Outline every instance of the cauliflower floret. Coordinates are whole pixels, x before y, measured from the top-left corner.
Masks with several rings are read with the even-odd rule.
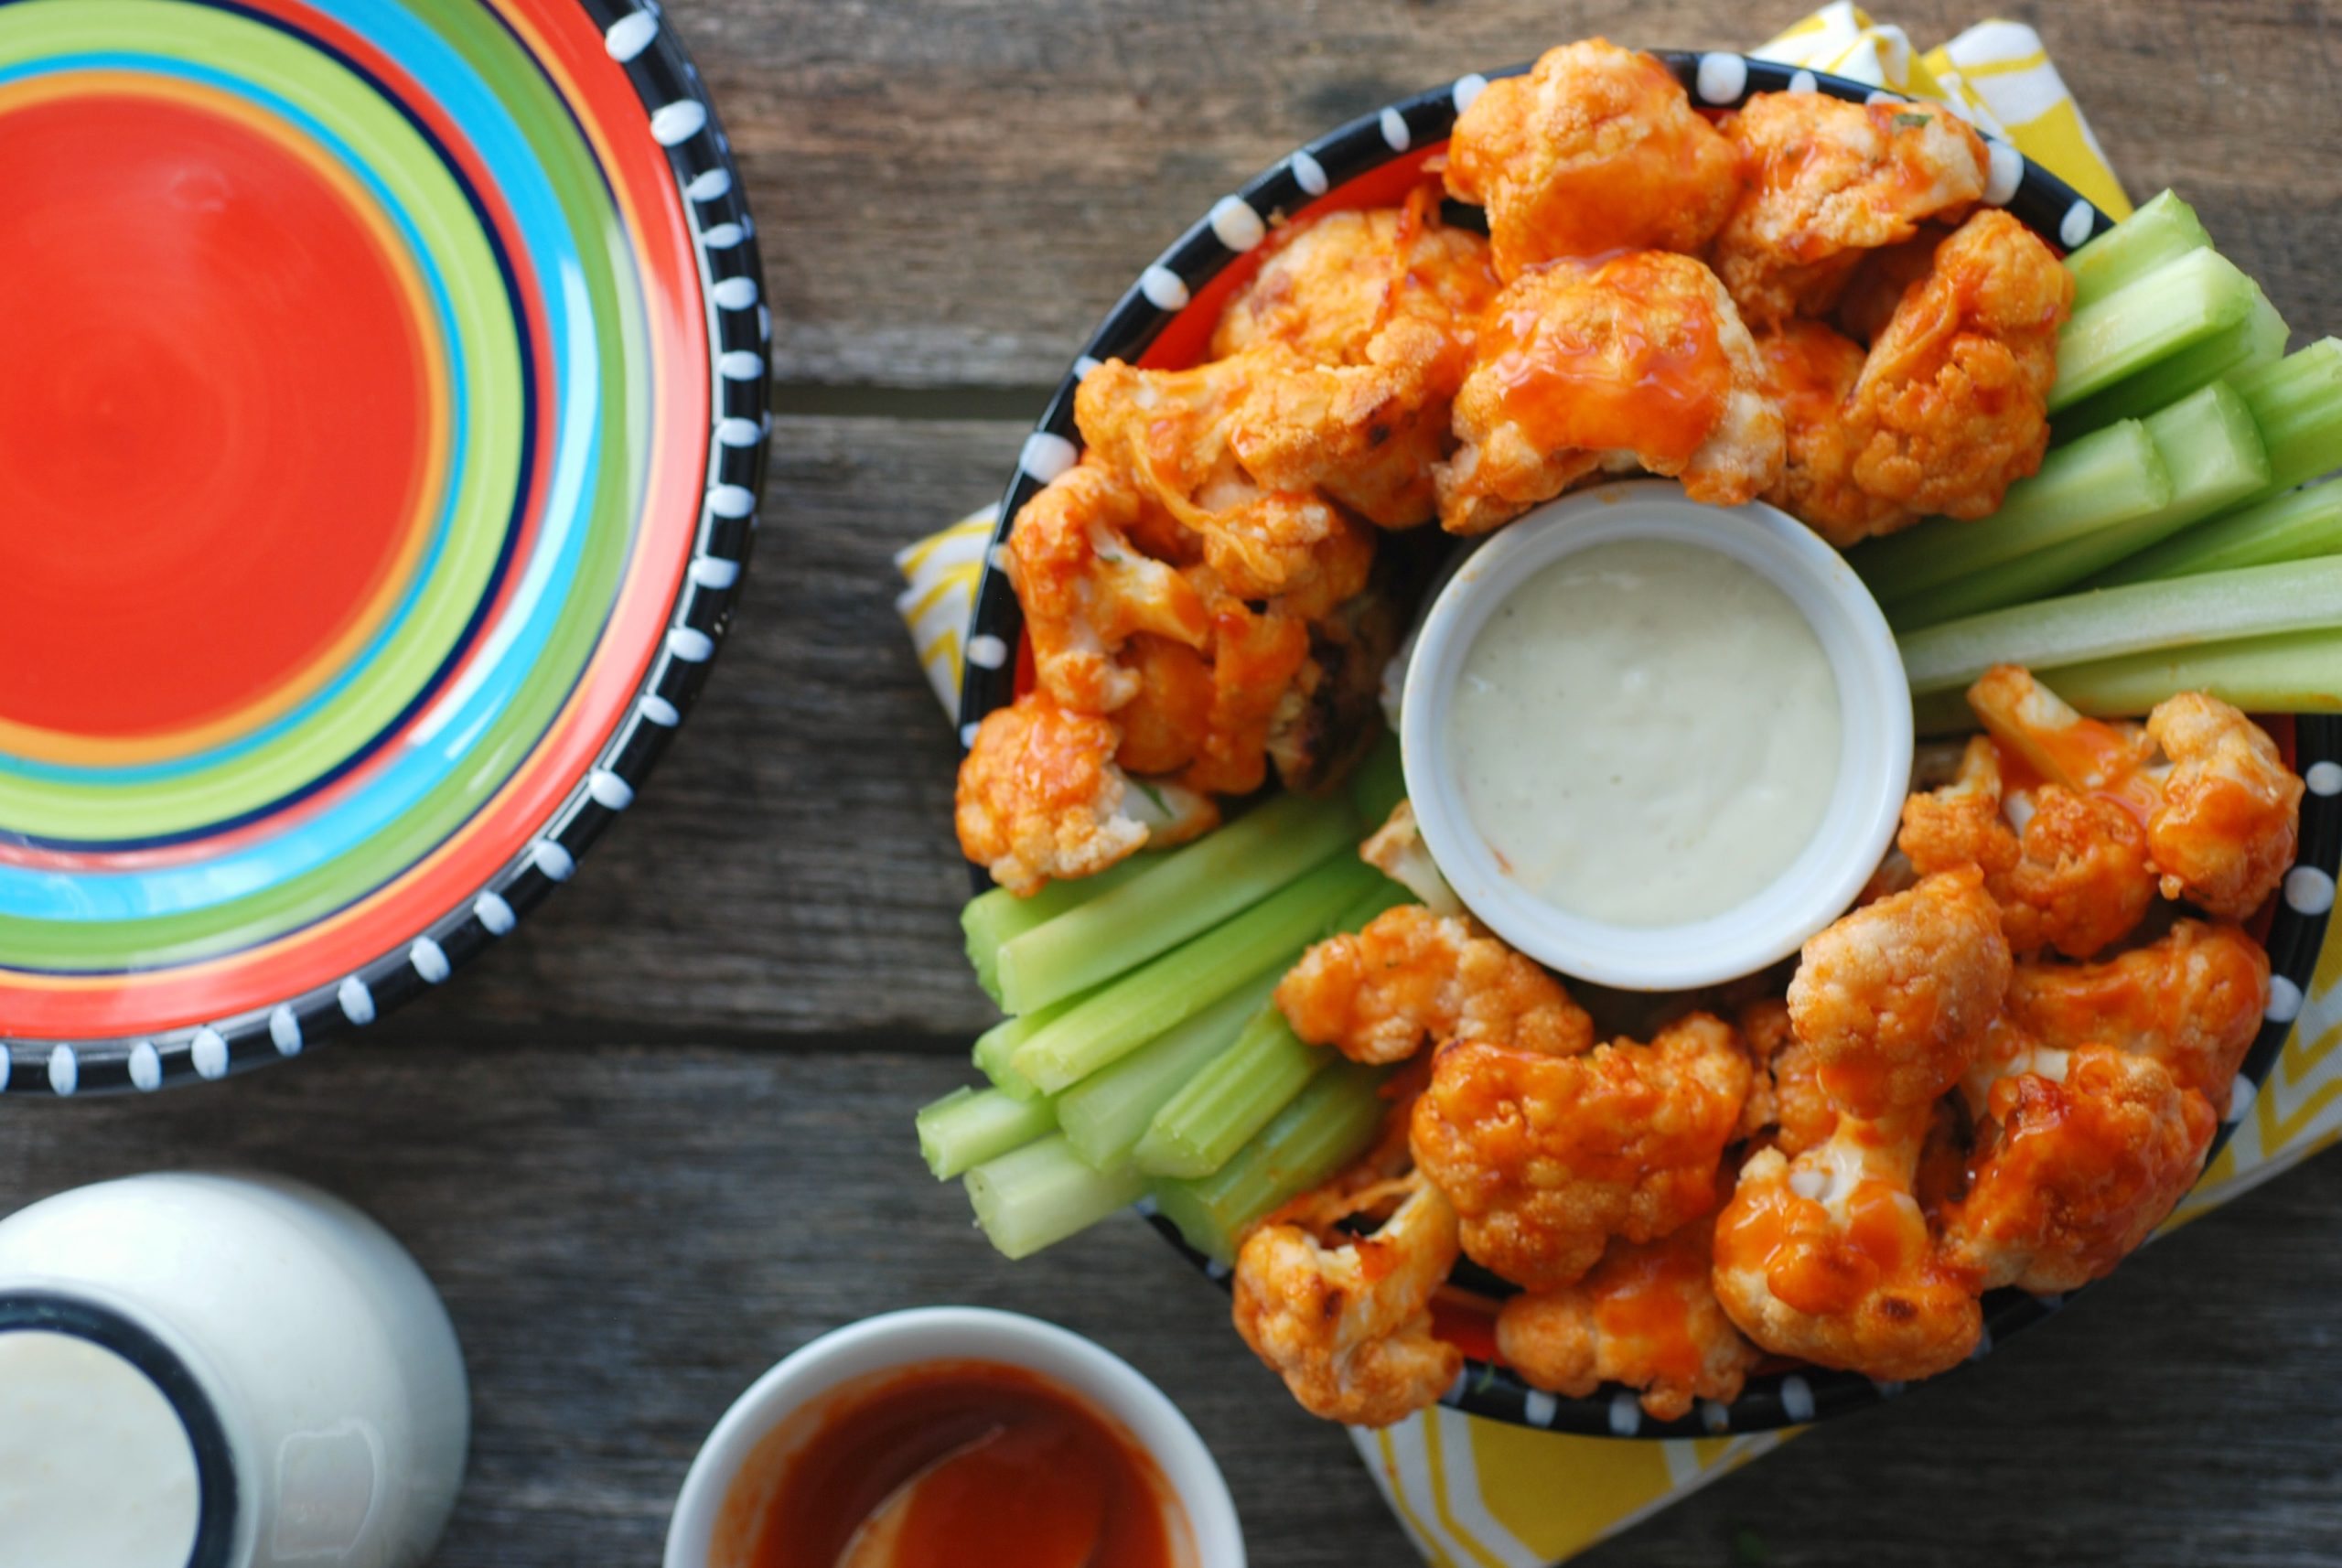
[[[1649,1046],[1623,1039],[1573,1057],[1463,1039],[1438,1051],[1430,1086],[1415,1104],[1411,1143],[1419,1168],[1447,1193],[1461,1215],[1463,1248],[1477,1262],[1529,1289],[1552,1290],[1574,1283],[1595,1265],[1611,1239],[1649,1241],[1710,1211],[1716,1202],[1722,1150],[1735,1133],[1751,1077],[1747,1058],[1732,1027],[1711,1015],[1693,1013],[1660,1032]]]
[[[2002,665],[1988,671],[1968,692],[1970,704],[1993,736],[2048,780],[2116,803],[2144,825],[2147,854],[2165,897],[2187,899],[2213,915],[2238,920],[2252,913],[2278,886],[2294,855],[2303,782],[2283,763],[2275,743],[2233,706],[2201,693],[2180,693],[2152,710],[2145,727],[2082,716],[2018,666]]]
[[[2008,485],[2037,469],[2049,438],[2046,398],[2055,378],[2057,332],[2069,313],[2073,280],[2047,244],[2004,210],[1989,209],[1977,212],[1937,249],[1928,277],[1907,292],[1872,348],[1848,403],[1846,416],[1855,450],[1852,478],[1865,491],[1912,513],[1977,519],[1998,510]]]
[[[1203,655],[1179,642],[1144,632],[1132,636],[1123,651],[1121,666],[1135,679],[1136,688],[1129,701],[1113,711],[1123,735],[1116,760],[1127,773],[1164,776],[1176,774],[1189,765],[1210,728],[1215,691],[1212,667]]]
[[[1208,566],[1188,568],[1190,579],[1203,585],[1211,623],[1211,693],[1204,729],[1195,736],[1190,760],[1179,779],[1187,788],[1217,795],[1242,795],[1258,789],[1266,779],[1268,740],[1286,694],[1304,670],[1310,655],[1311,631],[1305,621],[1279,608],[1259,609],[1218,585]]]
[[[1482,324],[1473,363],[1454,404],[1458,450],[1435,474],[1441,522],[1450,532],[1470,534],[1493,529],[1601,467],[1637,467],[1681,479],[1692,499],[1722,506],[1745,503],[1776,482],[1784,462],[1785,431],[1755,344],[1714,274],[1692,258],[1658,252],[1633,252],[1594,262],[1558,263],[1523,276],[1500,294]]]
[[[1080,877],[1103,870],[1148,843],[1175,843],[1216,826],[1219,813],[1212,800],[1174,785],[1151,783],[1138,800],[1114,757],[1122,737],[1118,726],[1108,718],[1069,712],[1037,691],[986,716],[960,770],[955,816],[962,851],[1019,896],[1033,893],[1047,880]]]
[[[1741,1135],[1778,1149],[1792,1158],[1827,1140],[1840,1120],[1840,1112],[1821,1085],[1816,1051],[1796,1036],[1786,1001],[1769,997],[1741,1009],[1737,1022],[1756,1068],[1742,1118]]]
[[[1910,239],[1924,220],[1960,213],[1982,195],[1988,171],[1985,147],[1974,131],[1948,110],[1894,101],[1860,104],[1818,93],[1779,92],[1753,96],[1723,129],[1740,153],[1751,184],[1717,235],[1710,259],[1753,327],[1828,313],[1864,252]]]
[[[2148,822],[2148,843],[2166,897],[2184,897],[2212,915],[2240,920],[2253,913],[2278,886],[2295,856],[2303,780],[2285,767],[2273,740],[2233,706],[2201,693],[2177,693],[2153,710],[2146,722],[2147,733],[2174,765],[2161,781],[2161,803]]]
[[[1499,287],[1485,238],[1440,221],[1437,186],[1426,183],[1398,207],[1332,212],[1296,220],[1275,231],[1258,273],[1228,304],[1214,331],[1209,352],[1218,360],[1266,341],[1282,342],[1316,365],[1361,365],[1374,362],[1377,338],[1397,322],[1427,323],[1457,347],[1456,377],[1478,317]]]
[[[1413,1176],[1351,1194],[1338,1208],[1348,1215],[1370,1211],[1397,1197],[1397,1208],[1371,1237],[1353,1237],[1328,1225],[1320,1232],[1289,1221],[1262,1225],[1246,1240],[1238,1256],[1233,1280],[1233,1320],[1246,1344],[1282,1378],[1301,1405],[1322,1418],[1370,1426],[1388,1425],[1435,1402],[1463,1365],[1460,1350],[1433,1337],[1429,1303],[1458,1255],[1456,1211],[1435,1186]]]
[[[2069,1051],[2094,1041],[2162,1063],[2181,1087],[2201,1093],[2218,1116],[2227,1114],[2236,1072],[2260,1029],[2268,1001],[2270,965],[2265,950],[2239,927],[2182,919],[2157,941],[2101,963],[2072,965],[2019,963],[2012,977],[2004,1016],[2011,1025],[2045,1047]]]
[[[1491,81],[1457,119],[1447,156],[1446,188],[1457,199],[1487,208],[1497,270],[1509,281],[1539,263],[1627,249],[1701,250],[1722,225],[1742,189],[1741,160],[1717,130],[1692,109],[1683,89],[1660,60],[1595,38],[1553,48],[1540,58],[1530,75]]]
[[[1271,718],[1266,742],[1268,755],[1287,789],[1318,794],[1339,780],[1370,748],[1382,729],[1380,696],[1382,674],[1397,650],[1403,633],[1402,616],[1388,596],[1372,585],[1309,627],[1309,654],[1286,687]]]
[[[2197,1177],[2218,1120],[2203,1095],[2179,1084],[2159,1061],[2092,1043],[2066,1053],[2034,1053],[1993,1085],[1986,1105],[1989,1117],[1968,1192],[1945,1216],[1944,1248],[1953,1265],[1973,1272],[1987,1289],[2010,1284],[2037,1294],[2068,1291],[2107,1274],[2147,1237]]]
[[[1010,532],[1006,570],[1024,611],[1039,681],[1062,705],[1079,712],[1102,714],[1118,710],[1139,693],[1143,674],[1118,660],[1127,641],[1145,632],[1193,650],[1203,648],[1209,632],[1203,600],[1174,566],[1142,553],[1130,541],[1142,504],[1140,495],[1101,462],[1089,458],[1060,475],[1020,509]]]
[[[1862,489],[1852,478],[1856,445],[1845,417],[1847,399],[1861,374],[1866,350],[1819,322],[1791,319],[1755,337],[1765,371],[1767,390],[1779,410],[1786,428],[1786,458],[1780,476],[1764,496],[1841,548],[1907,525],[1916,515]]]
[[[2155,884],[2147,858],[2146,836],[2136,817],[2116,801],[2049,784],[2012,796],[2004,805],[2024,814],[2022,837],[2004,816],[2003,764],[1997,746],[1988,736],[1971,737],[1957,780],[1932,792],[1915,793],[1905,802],[1898,844],[1917,870],[1926,875],[1971,865],[1982,869],[2013,951],[2025,956],[2050,947],[2069,957],[2089,958],[2133,931],[2154,902]]]
[[[1593,1045],[1592,1022],[1553,976],[1494,937],[1468,915],[1441,916],[1418,904],[1386,910],[1356,933],[1342,933],[1313,946],[1278,984],[1274,999],[1299,1037],[1311,1044],[1332,1046],[1355,1061],[1384,1063],[1404,1060],[1425,1043],[1442,1044],[1459,1038],[1553,1056],[1581,1053]]]
[[[1112,359],[1086,374],[1076,392],[1076,420],[1086,445],[1200,542],[1201,555],[1229,592],[1245,600],[1305,595],[1310,607],[1295,613],[1319,613],[1359,591],[1365,583],[1374,550],[1371,532],[1315,489],[1278,486],[1248,469],[1242,453],[1250,419],[1264,408],[1274,413],[1273,383],[1282,377],[1348,374],[1380,377],[1381,371],[1323,372],[1279,344],[1268,343],[1229,360],[1181,371],[1144,371]],[[1371,392],[1347,412],[1372,419],[1379,405]]]
[[[1971,1283],[1940,1258],[1913,1189],[1932,1119],[1931,1106],[1920,1103],[1874,1122],[1843,1117],[1828,1141],[1792,1159],[1776,1148],[1751,1155],[1716,1226],[1714,1282],[1719,1302],[1742,1331],[1766,1350],[1882,1379],[1916,1380],[1947,1369],[1969,1356],[1980,1337],[1982,1316]]]
[[[1985,1029],[2000,1010],[2013,964],[1996,909],[1977,870],[1970,869],[1927,877],[1913,888],[1852,912],[1806,943],[1788,996],[1796,1036],[1814,1050],[1821,1084],[1840,1107],[1858,1116],[1875,1117],[1897,1107],[1923,1106],[1958,1081],[1973,1060]]]
[[[1497,1338],[1500,1353],[1531,1385],[1575,1398],[1586,1397],[1606,1380],[1638,1390],[1643,1408],[1657,1421],[1677,1421],[1689,1413],[1696,1398],[1728,1402],[1736,1398],[1760,1355],[1724,1315],[1711,1283],[1713,1216],[1684,1224],[1661,1240],[1641,1244],[1615,1241],[1581,1283],[1552,1292],[1522,1294],[1507,1300],[1498,1317]]]
[[[1383,824],[1360,845],[1359,857],[1407,888],[1434,914],[1451,917],[1463,915],[1463,907],[1442,874],[1423,840],[1411,800],[1401,800]]]

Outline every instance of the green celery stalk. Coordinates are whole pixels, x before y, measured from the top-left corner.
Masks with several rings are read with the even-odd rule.
[[[962,908],[962,918],[966,951],[982,987],[997,1005],[1001,1000],[995,963],[998,950],[1008,941],[1094,899],[1144,873],[1162,858],[1161,854],[1142,852],[1090,877],[1048,883],[1034,894],[1022,897],[998,886],[971,899]]]
[[[2342,340],[2329,337],[2310,344],[2281,360],[2238,377],[2233,384],[2251,411],[2268,452],[2272,473],[2268,489],[2271,493],[2293,488],[2342,467]]]
[[[915,1117],[920,1150],[935,1177],[945,1180],[1047,1134],[1057,1125],[1050,1102],[1043,1100],[1018,1100],[997,1089],[979,1090],[963,1087],[920,1109]]]
[[[1902,637],[1902,658],[1914,695],[1964,688],[1994,663],[2015,663],[2041,672],[2070,664],[2342,624],[2342,557],[2238,569],[2096,590],[1980,614]]]
[[[2256,284],[2251,309],[2242,320],[2191,348],[2173,355],[2059,414],[2052,438],[2062,444],[2124,418],[2147,416],[2218,380],[2232,380],[2249,371],[2278,361],[2283,355],[2290,328]]]
[[[1192,1179],[1214,1173],[1286,1105],[1331,1058],[1331,1052],[1301,1042],[1273,1002],[1261,1009],[1225,1051],[1198,1073],[1162,1107],[1136,1147],[1138,1167],[1149,1176]]]
[[[1345,800],[1319,800],[1288,793],[1195,842],[1170,853],[1147,873],[1000,946],[996,969],[1003,1004],[1011,1013],[1027,1013],[1126,972],[1291,884],[1305,871],[1356,844],[1361,827]]]
[[[2166,188],[2108,231],[2094,238],[2067,257],[2064,263],[2075,280],[2074,306],[2077,310],[2105,296],[2188,251],[2211,248],[2211,239],[2191,207]]]
[[[1134,1052],[1069,1088],[1056,1101],[1058,1122],[1077,1153],[1094,1168],[1112,1168],[1127,1163],[1160,1107],[1210,1060],[1228,1048],[1249,1020],[1267,1003],[1283,972],[1272,972],[1260,976]]]
[[[1013,1056],[1014,1068],[1045,1092],[1057,1093],[1205,1009],[1257,974],[1284,968],[1350,904],[1381,878],[1374,869],[1346,854],[1335,856],[1285,888],[1223,923],[1108,984],[1036,1032]]]
[[[2095,581],[2095,585],[2109,586],[2342,553],[2342,483],[2328,482],[2280,493],[2180,534],[2159,546],[2120,563]]]
[[[1338,1061],[1323,1071],[1239,1153],[1209,1176],[1198,1179],[1158,1181],[1153,1188],[1159,1208],[1196,1250],[1224,1262],[1232,1262],[1240,1234],[1264,1214],[1331,1178],[1371,1146],[1391,1108],[1379,1093],[1388,1069]]]
[[[1982,570],[2156,510],[2170,502],[2173,486],[2153,438],[2142,422],[2123,421],[2049,452],[2036,473],[2010,486],[1997,512],[1980,521],[1937,518],[1857,548],[1847,558],[1877,597],[1887,604],[1907,600]]]
[[[1349,795],[1359,820],[1368,833],[1380,827],[1407,794],[1401,746],[1395,735],[1385,733],[1359,768],[1349,783]]]
[[[2193,250],[2136,278],[2104,297],[2074,311],[2059,337],[2057,378],[2047,402],[2055,414],[2176,353],[2188,349],[2244,320],[2253,308],[2254,285],[2216,251]]]
[[[2041,681],[2083,712],[2102,716],[2138,716],[2178,692],[2203,691],[2248,711],[2268,713],[2342,713],[2342,628],[2316,628],[2142,653],[2046,671]]]
[[[2271,470],[2256,423],[2243,397],[2224,382],[2215,382],[2143,422],[2174,486],[2168,502],[2147,513],[2000,564],[1890,608],[1888,616],[1898,630],[1925,627],[2042,598],[2069,588],[2117,562],[2146,549],[2265,489]]]
[[[1027,1015],[1002,1020],[977,1038],[972,1054],[974,1066],[995,1087],[1020,1100],[1038,1098],[1040,1090],[1014,1066],[1015,1055],[1040,1028],[1070,1012],[1079,1002],[1096,993],[1092,990]]]
[[[1132,1167],[1099,1172],[1082,1161],[1061,1134],[1041,1138],[972,1168],[962,1180],[977,1220],[996,1249],[1012,1261],[1025,1258],[1072,1235],[1138,1200],[1145,1190],[1145,1180]]]

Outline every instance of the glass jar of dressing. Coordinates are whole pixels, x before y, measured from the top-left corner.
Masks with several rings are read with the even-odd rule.
[[[351,1207],[306,1186],[259,1176],[146,1175],[54,1196],[0,1222],[0,1559],[54,1568],[268,1568],[296,1563],[349,1568],[414,1568],[441,1534],[462,1477],[468,1435],[468,1391],[452,1324],[426,1276],[387,1231]]]

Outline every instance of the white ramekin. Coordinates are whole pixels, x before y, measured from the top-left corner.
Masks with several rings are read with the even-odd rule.
[[[1245,1552],[1234,1505],[1219,1470],[1193,1426],[1165,1394],[1127,1363],[1079,1335],[1028,1316],[969,1307],[932,1307],[892,1313],[847,1326],[807,1344],[764,1374],[736,1401],[714,1428],[687,1474],[671,1519],[664,1558],[665,1568],[731,1568],[710,1563],[716,1522],[735,1479],[766,1437],[792,1414],[848,1382],[877,1373],[935,1361],[982,1360],[1025,1369],[1056,1381],[1125,1430],[1154,1459],[1186,1518],[1193,1544],[1174,1560],[1183,1568],[1245,1568]]]
[[[1889,848],[1908,784],[1913,742],[1912,708],[1896,640],[1875,602],[1839,553],[1789,516],[1762,502],[1727,509],[1692,502],[1674,481],[1644,479],[1607,485],[1554,500],[1509,525],[1471,555],[1440,592],[1422,623],[1407,666],[1401,722],[1405,779],[1425,844],[1461,900],[1506,941],[1563,973],[1613,986],[1649,991],[1688,989],[1748,974],[1787,956],[1847,908]],[[1714,549],[1754,569],[1782,590],[1813,628],[1834,674],[1841,703],[1841,768],[1830,804],[1805,851],[1766,889],[1736,908],[1694,922],[1660,928],[1616,927],[1558,908],[1503,875],[1465,806],[1446,732],[1453,692],[1472,646],[1495,607],[1541,568],[1587,547],[1626,539],[1658,539]],[[1683,736],[1685,767],[1699,767],[1699,736]]]

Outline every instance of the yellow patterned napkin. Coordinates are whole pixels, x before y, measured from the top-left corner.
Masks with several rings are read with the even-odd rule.
[[[1786,1441],[1795,1431],[1751,1436],[1629,1442],[1540,1432],[1437,1409],[1382,1432],[1354,1429],[1351,1435],[1376,1482],[1425,1560],[1437,1568],[1535,1568],[1567,1558]],[[1944,104],[2016,146],[2117,218],[2133,209],[2034,29],[2000,19],[1981,23],[1939,48],[1920,55],[1899,28],[1876,25],[1854,5],[1840,2],[1817,12],[1755,52],[1762,58],[1834,73]],[[2239,1124],[2223,1152],[2165,1228],[2180,1226],[2342,1137],[2342,935],[2323,952],[2307,995],[2276,980],[2269,1015],[2295,1026],[2268,1082],[2237,1084]],[[920,659],[947,710],[956,711],[963,637],[997,508],[988,508],[897,555],[908,585],[897,601]],[[2342,790],[2342,774],[2321,779],[2314,768],[2310,783],[2323,794]]]

